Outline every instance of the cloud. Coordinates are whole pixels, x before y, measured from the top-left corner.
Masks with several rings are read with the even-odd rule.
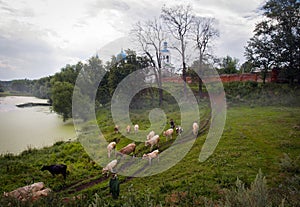
[[[54,73],[54,68],[58,66],[54,65],[58,61],[53,54],[53,49],[44,42],[44,41],[36,39],[22,39],[18,37],[14,38],[9,38],[0,36],[0,78],[5,80],[16,77],[21,78],[31,78],[29,79],[39,78],[46,75],[44,74]]]
[[[97,0],[90,4],[91,8],[89,11],[95,11],[99,9],[111,9],[116,10],[125,11],[130,9],[130,6],[125,1],[121,0],[109,0],[111,1],[103,0]],[[95,9],[92,9],[93,8]]]
[[[0,79],[7,78],[36,78],[51,75],[67,64],[74,64],[80,60],[84,61],[101,49],[99,53],[109,57],[119,52],[121,48],[128,49],[127,45],[118,38],[127,38],[132,25],[138,21],[148,20],[159,16],[163,5],[171,6],[177,4],[183,4],[182,0],[158,0],[154,1],[148,0],[94,0],[88,1],[80,0],[76,1],[70,0],[59,1],[55,0],[38,0],[18,1],[0,0]],[[215,44],[215,51],[218,56],[230,55],[238,58],[243,62],[243,53],[245,44],[252,34],[257,18],[257,9],[265,0],[245,0],[241,1],[231,0],[186,0],[184,4],[191,4],[196,14],[200,16],[207,16],[216,18],[219,23],[220,37]],[[106,47],[101,50],[103,46],[108,44],[112,48]]]
[[[38,78],[52,74],[58,69],[57,67],[60,60],[55,56],[56,50],[44,39],[47,35],[47,31],[42,31],[35,29],[33,25],[23,23],[16,21],[12,20],[8,22],[11,24],[2,25],[0,28],[0,80],[8,80],[14,78],[29,78],[31,79]]]

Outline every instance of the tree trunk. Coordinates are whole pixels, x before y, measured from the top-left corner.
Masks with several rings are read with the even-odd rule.
[[[162,106],[163,98],[163,92],[162,88],[159,88],[159,106],[161,107]]]
[[[186,100],[187,96],[187,92],[186,79],[186,65],[184,61],[183,64],[183,71],[182,76],[184,83],[184,97]]]
[[[263,84],[267,83],[266,82],[267,70],[268,69],[264,69],[263,72],[262,76],[263,80]]]
[[[198,85],[198,94],[201,99],[203,96],[203,89],[202,91],[203,82],[201,78],[199,76],[198,78],[198,82],[199,80]]]
[[[203,66],[202,68],[203,56],[201,51],[200,49],[199,64],[199,73],[197,74],[198,76],[198,81],[199,79],[198,86],[198,90],[199,98],[202,98],[203,92],[202,88],[203,84],[203,82],[201,78],[201,77],[203,74]]]
[[[158,80],[159,94],[159,106],[162,106],[163,100],[163,95],[162,82],[161,71],[161,67],[158,72]]]

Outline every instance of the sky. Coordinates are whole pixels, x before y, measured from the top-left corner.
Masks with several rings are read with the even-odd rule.
[[[212,17],[217,20],[217,27],[221,35],[214,43],[213,48],[214,54],[218,57],[224,57],[228,55],[239,59],[241,64],[245,61],[244,50],[248,40],[252,37],[255,24],[262,20],[259,11],[265,0],[154,0],[75,0],[20,0],[16,1],[6,0],[0,0],[0,80],[25,79],[36,79],[54,74],[59,71],[67,64],[75,64],[79,61],[85,61],[97,53],[101,59],[106,59],[118,53],[122,48],[127,49],[131,44],[129,40],[129,32],[135,22],[149,20],[159,17],[163,4],[168,7],[179,4],[190,4],[195,14],[199,16]]]

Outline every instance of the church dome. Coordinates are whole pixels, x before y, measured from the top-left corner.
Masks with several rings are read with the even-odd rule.
[[[122,48],[121,52],[117,55],[117,61],[125,60],[127,56],[125,52],[124,52]]]

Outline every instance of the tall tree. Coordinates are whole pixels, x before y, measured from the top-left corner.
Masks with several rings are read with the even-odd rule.
[[[266,81],[267,75],[269,70],[274,66],[276,65],[276,59],[278,55],[277,55],[275,50],[272,49],[275,47],[273,42],[269,35],[265,34],[261,34],[263,35],[259,35],[255,36],[248,41],[248,45],[245,49],[245,55],[249,62],[250,62],[254,65],[253,66],[257,67],[261,69],[261,74],[263,82],[264,84]]]
[[[188,41],[187,40],[188,35],[191,29],[194,18],[194,16],[192,12],[192,9],[190,5],[185,6],[181,5],[176,5],[178,6],[170,7],[163,7],[162,10],[161,16],[162,18],[165,22],[172,36],[179,42],[179,46],[174,46],[174,50],[175,48],[179,53],[181,57],[182,63],[182,75],[184,82],[184,94],[186,98],[186,76],[187,66],[186,62],[187,54],[186,55],[187,45]]]
[[[160,21],[156,19],[155,18],[152,22],[151,20],[141,23],[141,22],[136,23],[131,31],[134,37],[134,40],[137,41],[140,47],[145,54],[149,60],[153,74],[154,74],[155,78],[159,91],[159,106],[163,105],[162,104],[163,97],[162,82],[162,54],[161,56],[162,45],[165,40],[165,33],[164,33],[162,25]]]
[[[97,55],[91,57],[83,67],[76,80],[76,83],[73,94],[73,108],[75,109],[72,113],[74,119],[79,118],[85,120],[85,121],[94,118],[91,115],[94,113],[95,107],[99,107],[107,102],[109,95],[106,85],[107,85],[107,75],[104,82],[100,81],[106,74],[106,70],[98,56]],[[84,105],[86,107],[80,107]],[[75,110],[79,108],[81,110]],[[99,87],[100,84],[100,89]]]
[[[66,121],[67,119],[72,117],[72,96],[74,87],[75,86],[68,82],[62,82],[58,81],[54,83],[51,89],[52,99],[53,100],[52,105],[53,110],[59,114],[62,115],[63,119],[63,121]]]
[[[255,56],[264,58],[265,68],[267,64],[276,66],[282,68],[290,82],[292,84],[297,77],[300,84],[300,4],[299,0],[268,0],[261,9],[265,18],[261,23],[257,24],[254,33],[254,37],[250,39],[246,48],[246,52],[245,54],[248,60],[254,61],[255,64],[259,64],[259,61],[255,61]]]
[[[213,18],[196,17],[193,23],[193,29],[191,30],[195,44],[195,47],[198,51],[198,68],[197,72],[203,76],[204,74],[204,59],[209,55],[208,53],[209,45],[213,39],[219,36],[219,34],[218,30],[214,27],[215,21]],[[201,78],[202,77],[198,77],[198,89],[199,97],[202,97],[202,88],[203,82]]]
[[[56,73],[52,78],[53,79],[55,79],[51,81],[53,82],[59,81],[62,82],[66,82],[70,83],[74,85],[76,81],[79,71],[82,69],[83,65],[81,62],[79,62],[75,65],[72,65],[68,64],[63,68],[62,68],[60,72]]]

